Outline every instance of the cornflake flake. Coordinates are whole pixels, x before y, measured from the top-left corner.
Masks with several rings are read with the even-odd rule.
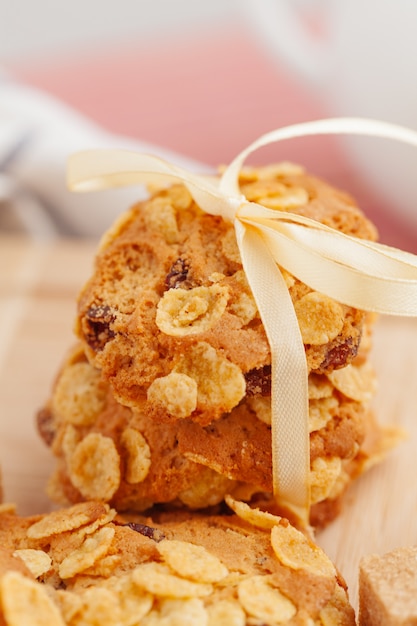
[[[88,363],[84,362],[77,362],[72,364],[63,371],[58,379],[52,400],[52,410],[62,421],[78,425],[88,425],[92,424],[105,405],[106,395],[106,388],[102,381],[100,372],[94,368]]]
[[[330,560],[320,548],[312,543],[299,531],[289,525],[285,527],[277,525],[271,531],[271,543],[275,554],[280,562],[285,566],[295,570],[305,570],[315,575],[324,576],[328,578],[334,577],[336,573],[335,567]]]
[[[261,510],[257,508],[251,508],[247,503],[236,500],[231,495],[226,495],[225,498],[226,504],[233,510],[235,514],[248,523],[256,527],[269,530],[280,523],[281,517],[272,514]]]
[[[139,565],[132,573],[132,579],[137,586],[157,596],[176,598],[183,598],[202,597],[210,595],[213,589],[211,584],[202,583],[183,579],[173,574],[170,569],[166,565],[152,562]]]
[[[344,323],[344,312],[342,306],[327,296],[314,291],[308,293],[294,303],[294,307],[297,317],[303,342],[304,344],[315,345],[320,345],[325,344],[337,337],[342,330]]]
[[[115,532],[114,528],[105,526],[91,536],[87,536],[82,545],[64,558],[59,567],[59,574],[62,579],[70,578],[92,566],[97,561],[106,555],[112,543]]]
[[[141,618],[148,614],[152,607],[154,602],[153,596],[135,585],[133,581],[132,573],[130,571],[127,575],[114,577],[109,579],[105,582],[106,587],[113,589],[117,594],[120,602],[121,622],[122,626],[135,626]]]
[[[151,464],[151,454],[149,446],[145,438],[141,432],[133,428],[127,427],[123,432],[121,436],[121,442],[127,452],[126,467],[125,477],[127,482],[131,484],[136,484],[142,482],[148,474]]]
[[[321,501],[328,497],[332,491],[334,486],[342,471],[342,460],[338,457],[332,457],[326,458],[318,457],[312,462],[310,475],[311,481],[311,503],[313,504]]]
[[[121,613],[119,600],[117,594],[112,590],[107,588],[94,586],[86,589],[80,596],[82,603],[77,612],[77,618],[74,623],[81,625],[102,626],[122,626]]]
[[[165,240],[169,244],[173,244],[177,242],[179,238],[179,234],[175,211],[168,197],[155,197],[143,205],[142,210],[146,221],[149,226],[161,233]]]
[[[45,626],[50,624],[56,626],[65,626],[64,620],[58,607],[48,594],[47,590],[42,584],[32,580],[15,571],[9,571],[4,574],[0,580],[0,595],[3,612],[7,626]]]
[[[314,373],[310,373],[308,380],[308,392],[310,400],[318,400],[331,397],[333,392],[333,386],[325,375],[322,375]]]
[[[284,623],[292,618],[296,614],[297,610],[291,600],[270,584],[267,576],[252,576],[239,583],[238,588],[238,597],[243,607],[248,614],[266,623]]]
[[[98,529],[106,525],[112,521],[116,517],[117,513],[115,510],[110,508],[108,504],[102,504],[105,509],[105,513],[92,522],[75,530],[72,534],[73,537],[77,536],[81,538],[87,535],[92,534]]]
[[[141,621],[141,626],[208,626],[208,616],[203,603],[199,598],[191,598],[182,600],[174,599],[170,599],[162,600],[159,607],[154,610]]]
[[[226,286],[215,283],[210,286],[202,286],[187,290],[180,288],[167,290],[157,305],[156,323],[160,331],[168,335],[178,337],[201,333],[207,331],[218,321],[225,311],[230,292]]]
[[[185,453],[185,456],[191,460],[194,460],[202,465],[198,482],[193,483],[189,487],[178,494],[178,498],[188,507],[194,509],[204,508],[218,504],[223,500],[225,495],[235,487],[236,481],[207,466],[204,467],[206,461],[199,455],[198,460],[191,454]]]
[[[337,389],[347,397],[362,403],[370,402],[375,391],[376,383],[375,373],[371,364],[367,362],[359,366],[350,364],[343,368],[336,370],[326,375],[333,385]]]
[[[151,384],[147,392],[147,399],[151,404],[162,406],[169,414],[181,419],[189,416],[197,408],[197,394],[198,396],[197,382],[185,373],[176,372],[172,372],[166,376],[157,378]]]
[[[68,472],[72,483],[81,493],[84,498],[103,500],[110,500],[120,485],[120,458],[113,440],[98,433],[90,433],[77,444],[71,457],[68,462]]]
[[[229,412],[232,408],[238,404],[245,394],[246,386],[245,379],[239,367],[221,355],[209,344],[205,342],[199,342],[191,347],[178,361],[175,366],[175,370],[186,374],[196,380],[198,391],[198,402],[220,408],[225,412]]]
[[[208,619],[208,626],[246,626],[246,615],[239,603],[235,600],[220,600],[213,604],[212,604],[207,607]]]
[[[102,516],[108,511],[108,507],[103,504],[92,502],[85,502],[76,504],[68,508],[52,512],[30,526],[27,531],[28,537],[32,539],[40,539],[65,532],[74,530],[93,522]]]
[[[195,545],[184,541],[176,540],[164,540],[157,545],[157,549],[163,558],[165,562],[175,573],[180,575],[181,577],[204,583],[211,583],[218,582],[228,575],[228,570],[215,555],[210,554],[203,546]]]
[[[338,402],[336,398],[332,397],[327,398],[313,399],[309,399],[309,433],[313,432],[325,427],[332,418],[335,411],[338,407]]]
[[[280,210],[288,210],[293,207],[301,206],[307,203],[309,199],[307,191],[303,187],[289,186],[276,179],[272,180],[267,178],[261,174],[257,181],[251,182],[242,186],[242,191],[248,200],[259,203],[268,208]]]
[[[50,556],[42,550],[32,549],[18,549],[14,551],[13,556],[18,557],[24,562],[26,566],[35,578],[37,578],[49,570],[52,562]]]

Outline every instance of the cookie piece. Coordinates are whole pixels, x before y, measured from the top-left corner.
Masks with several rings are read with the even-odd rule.
[[[181,623],[196,626],[243,626],[253,624],[319,625],[328,624],[353,626],[355,622],[353,610],[348,601],[345,583],[327,556],[306,536],[289,524],[287,520],[251,509],[242,503],[229,500],[236,513],[222,516],[204,516],[196,514],[160,514],[152,518],[123,518],[103,504],[88,502],[41,516],[27,518],[0,513],[0,542],[11,559],[20,560],[26,573],[9,566],[0,572],[0,617],[7,626],[22,626],[30,622],[74,626],[101,624],[107,626],[133,625],[144,626]]]
[[[55,383],[49,403],[38,413],[38,430],[57,458],[57,467],[49,485],[49,494],[55,500],[62,503],[94,499],[109,502],[119,510],[144,511],[155,504],[166,503],[195,509],[212,507],[221,503],[226,494],[235,494],[247,500],[263,501],[265,508],[271,508],[272,474],[270,411],[270,398],[261,394],[249,396],[222,418],[205,427],[189,419],[176,420],[161,424],[150,418],[146,410],[146,397],[142,401],[142,407],[123,407],[114,397],[110,386],[87,359],[79,345],[69,355]],[[342,496],[351,481],[378,458],[390,442],[392,431],[383,431],[375,422],[369,408],[374,386],[374,373],[365,360],[328,374],[309,374],[312,505],[311,523],[316,526],[323,526],[338,513]]]
[[[361,560],[359,578],[359,626],[412,626],[417,624],[417,546],[399,548],[381,556],[375,555],[368,555]]]
[[[105,236],[97,255],[93,274],[79,296],[76,330],[91,363],[100,370],[120,404],[142,410],[145,396],[147,412],[156,420],[189,418],[204,427],[231,411],[246,397],[261,388],[263,395],[268,394],[270,367],[270,350],[262,323],[243,271],[232,225],[219,217],[203,213],[182,185],[175,186],[158,191],[147,201],[135,206],[123,216]],[[348,196],[294,166],[280,165],[243,171],[240,180],[242,191],[248,199],[281,211],[287,210],[312,218],[348,234],[368,239],[376,239],[376,230]],[[367,316],[363,312],[341,304],[311,289],[289,274],[284,274],[299,321],[310,373],[325,374],[348,365],[357,357]]]

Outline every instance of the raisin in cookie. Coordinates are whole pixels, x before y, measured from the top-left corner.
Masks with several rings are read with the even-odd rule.
[[[270,411],[270,398],[261,394],[248,396],[236,408],[206,427],[186,418],[161,424],[148,416],[146,396],[134,408],[122,406],[113,396],[112,389],[99,370],[89,363],[81,347],[77,346],[69,354],[55,382],[50,400],[38,414],[38,430],[57,458],[57,466],[49,484],[49,494],[53,500],[63,503],[94,499],[109,502],[119,510],[143,511],[155,504],[164,503],[196,509],[212,507],[222,502],[226,494],[234,494],[247,500],[263,500],[266,508],[271,508],[272,474]],[[351,481],[379,458],[386,447],[392,443],[392,430],[383,430],[376,424],[369,408],[374,386],[374,374],[366,359],[327,374],[310,373],[309,381],[312,524],[321,527],[338,513],[343,493]]]
[[[0,514],[0,620],[7,626],[25,626],[29,623],[77,626],[109,626],[187,624],[195,626],[240,626],[262,624],[354,626],[354,611],[349,603],[344,581],[324,552],[286,520],[248,507],[240,502],[228,500],[235,513],[221,516],[204,516],[190,513],[160,514],[152,518],[123,518],[107,505],[95,502],[88,502],[44,515],[26,518],[11,514]]]
[[[270,382],[270,350],[261,319],[243,271],[232,224],[219,217],[203,213],[181,184],[154,193],[150,199],[131,208],[104,237],[96,257],[93,274],[79,295],[76,331],[91,363],[100,370],[111,386],[115,397],[123,405],[143,410],[143,398],[147,397],[145,410],[153,419],[163,421],[187,418],[205,427],[229,413],[251,394],[267,395]],[[246,169],[240,176],[241,189],[248,199],[281,211],[289,210],[316,220],[350,235],[372,240],[376,238],[376,230],[349,197],[295,166],[279,165],[256,169]],[[297,314],[310,372],[320,375],[348,366],[357,357],[364,334],[370,328],[370,317],[358,310],[341,304],[311,289],[284,271],[284,276]]]

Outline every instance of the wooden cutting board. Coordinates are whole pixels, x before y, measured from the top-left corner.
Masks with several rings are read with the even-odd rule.
[[[21,514],[37,513],[52,509],[45,493],[45,485],[53,464],[48,451],[38,437],[34,425],[35,412],[47,398],[53,378],[62,359],[73,340],[72,330],[77,292],[91,271],[95,242],[69,241],[63,240],[40,244],[26,239],[0,236],[0,464],[3,470],[6,500],[16,502]],[[316,538],[337,565],[348,583],[352,603],[357,606],[357,577],[359,560],[363,554],[384,552],[399,546],[417,544],[417,320],[398,318],[381,318],[377,324],[373,360],[379,376],[379,389],[374,406],[381,422],[400,425],[408,431],[408,438],[380,464],[359,479],[349,492],[344,510],[339,518]]]

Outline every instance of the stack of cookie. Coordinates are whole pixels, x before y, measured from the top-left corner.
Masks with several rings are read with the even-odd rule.
[[[150,199],[129,209],[102,239],[91,278],[80,293],[76,326],[77,343],[68,354],[54,382],[50,399],[37,415],[38,430],[56,458],[56,469],[48,484],[51,498],[67,507],[48,514],[23,519],[5,504],[0,510],[0,622],[10,626],[49,624],[76,626],[172,626],[355,625],[355,618],[342,577],[312,540],[308,529],[297,529],[280,511],[273,493],[271,442],[271,354],[265,331],[242,266],[232,224],[202,211],[183,185],[155,190]],[[312,502],[310,525],[325,526],[338,512],[343,495],[351,481],[377,460],[394,441],[396,434],[377,425],[370,408],[376,380],[369,361],[373,316],[333,300],[282,271],[293,302],[305,348],[309,379],[310,478]],[[349,197],[309,175],[298,166],[284,164],[241,171],[240,188],[247,198],[267,207],[309,217],[350,235],[374,241],[377,231]]]
[[[39,414],[39,431],[57,458],[57,468],[48,488],[54,501],[75,502],[96,497],[120,510],[144,511],[156,503],[199,509],[222,503],[226,494],[273,509],[271,443],[271,356],[265,331],[243,271],[232,223],[201,211],[183,185],[157,191],[151,199],[130,209],[104,237],[96,258],[94,272],[79,297],[76,331],[79,342],[62,366],[48,404]],[[338,513],[342,495],[350,482],[375,460],[389,444],[392,433],[382,430],[375,422],[370,407],[376,379],[369,360],[373,316],[337,302],[301,283],[298,279],[284,272],[303,338],[309,373],[312,525],[324,525]],[[349,235],[374,240],[377,231],[348,196],[309,175],[298,166],[284,164],[241,171],[240,188],[248,199],[271,208],[310,217]]]
[[[273,491],[271,419],[271,353],[266,332],[242,265],[233,225],[219,216],[203,212],[184,185],[154,189],[150,198],[128,210],[102,239],[91,278],[80,292],[75,330],[77,341],[59,370],[48,401],[36,416],[39,433],[57,460],[48,488],[51,499],[65,507],[44,515],[20,517],[11,505],[0,505],[0,626],[188,626],[355,626],[355,617],[342,576],[311,537],[311,528],[299,527],[286,517]],[[312,527],[322,527],[337,515],[347,486],[396,442],[396,431],[378,426],[370,408],[376,380],[369,358],[374,317],[316,291],[282,269],[299,325],[308,371],[311,512],[309,521]],[[247,199],[278,212],[290,211],[352,236],[373,241],[377,231],[349,196],[308,174],[302,168],[286,163],[267,167],[242,169],[239,188]],[[370,570],[361,574],[369,586],[361,596],[362,624],[377,624],[373,616],[386,614]]]

